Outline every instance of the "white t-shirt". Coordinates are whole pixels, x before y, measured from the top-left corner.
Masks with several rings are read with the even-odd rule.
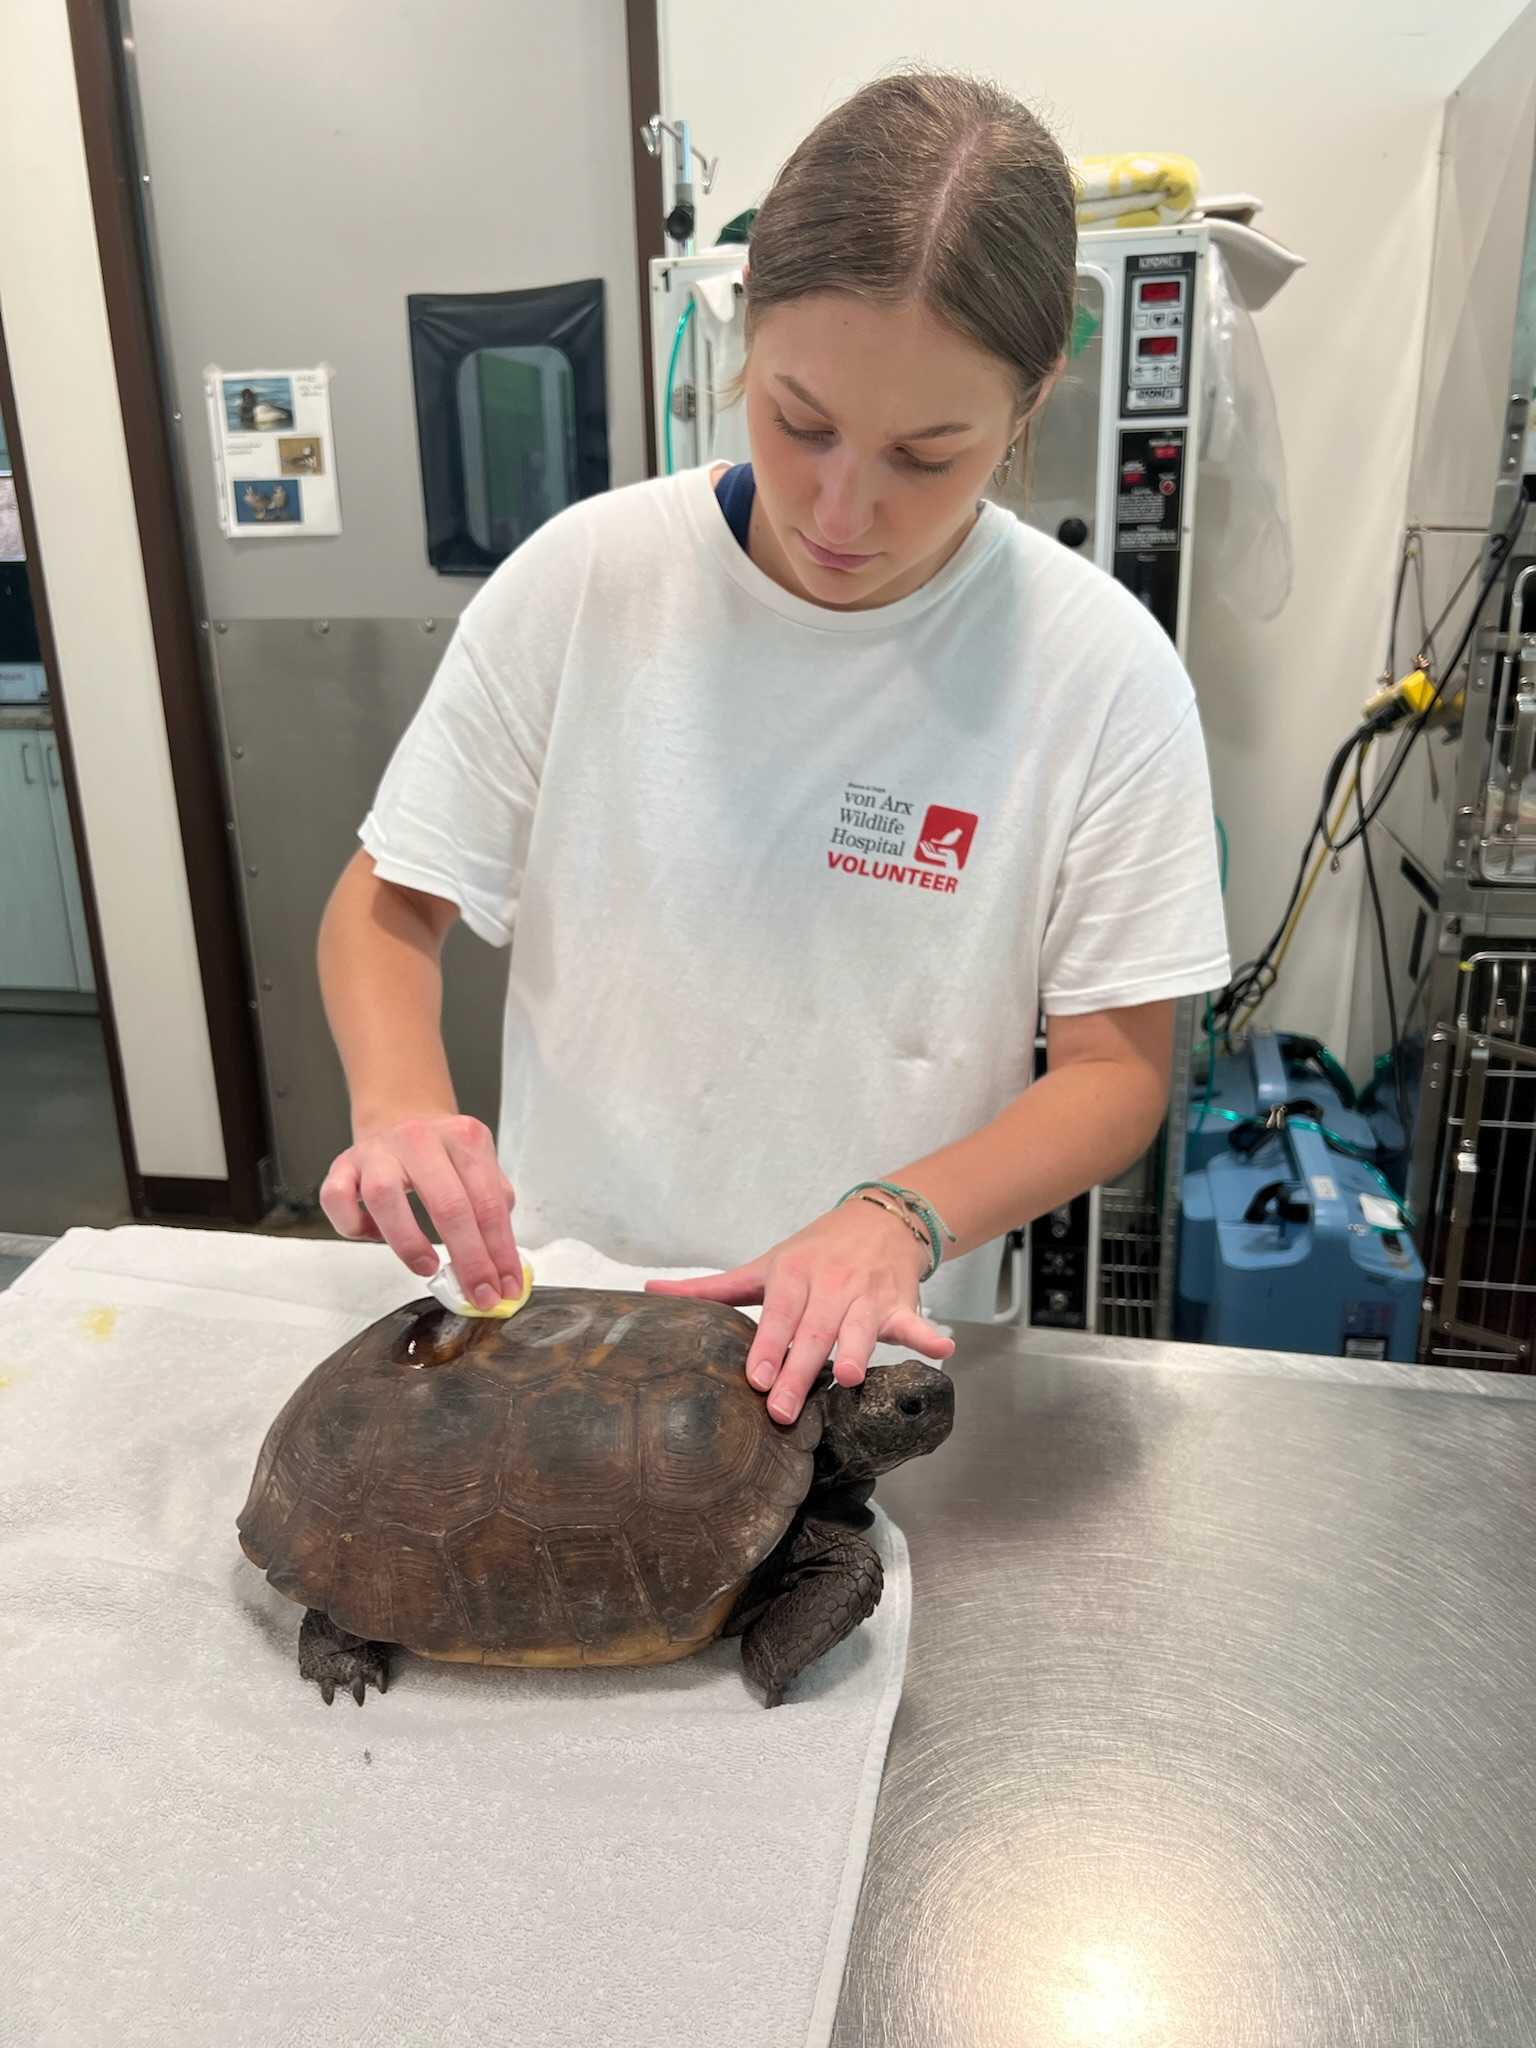
[[[1076,1014],[1212,990],[1229,976],[1205,755],[1191,685],[1163,631],[1124,589],[1093,566],[990,504],[951,561],[921,590],[881,609],[833,612],[780,589],[738,547],[702,468],[588,499],[546,524],[501,566],[469,605],[359,833],[382,878],[454,901],[475,934],[511,948],[498,1145],[529,1245],[568,1235],[631,1263],[728,1267],[758,1255],[826,1210],[856,1181],[882,1177],[985,1124],[1030,1082],[1037,1013]],[[990,1316],[999,1261],[993,1249],[943,1268],[925,1296],[936,1314]]]

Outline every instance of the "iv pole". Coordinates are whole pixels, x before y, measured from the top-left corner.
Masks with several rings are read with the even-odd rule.
[[[693,145],[689,124],[685,119],[674,125],[655,113],[641,128],[642,139],[649,154],[656,158],[662,155],[664,134],[672,137],[676,147],[676,167],[672,205],[665,219],[666,234],[677,245],[676,254],[687,255],[694,253],[695,211],[691,161],[696,158],[702,172],[702,191],[706,196],[711,192],[720,158],[708,159]]]

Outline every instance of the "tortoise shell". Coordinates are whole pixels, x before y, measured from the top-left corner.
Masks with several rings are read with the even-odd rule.
[[[238,1524],[241,1546],[277,1590],[359,1636],[450,1660],[523,1665],[654,1664],[686,1656],[720,1633],[746,1580],[784,1535],[808,1493],[822,1420],[814,1401],[791,1429],[774,1423],[743,1374],[754,1325],[720,1304],[574,1289],[538,1289],[521,1313],[506,1321],[462,1318],[423,1300],[386,1315],[310,1372],[270,1426]]]

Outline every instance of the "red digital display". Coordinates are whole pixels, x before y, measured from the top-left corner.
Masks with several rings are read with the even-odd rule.
[[[1177,353],[1180,339],[1172,333],[1139,337],[1137,344],[1138,354],[1142,357],[1156,357],[1171,356]]]
[[[1170,304],[1180,300],[1182,287],[1178,280],[1141,281],[1138,286],[1139,301],[1143,304]]]

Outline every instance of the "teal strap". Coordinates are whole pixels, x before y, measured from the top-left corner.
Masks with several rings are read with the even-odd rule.
[[[871,1180],[857,1184],[844,1195],[836,1206],[841,1207],[850,1200],[872,1190],[884,1193],[894,1198],[920,1222],[928,1234],[931,1256],[930,1279],[942,1262],[944,1241],[954,1244],[956,1239],[936,1210],[919,1193],[886,1181]]]

